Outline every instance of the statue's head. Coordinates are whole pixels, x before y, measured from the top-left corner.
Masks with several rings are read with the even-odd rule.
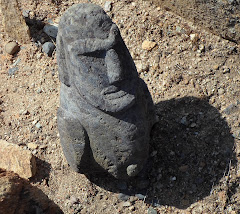
[[[75,87],[79,94],[89,103],[97,108],[110,113],[115,113],[123,111],[131,107],[135,102],[136,90],[138,82],[138,77],[135,65],[121,37],[119,30],[102,8],[96,5],[90,4],[78,4],[68,9],[62,17],[59,26],[57,41],[57,54],[59,66],[59,71],[60,81],[68,87]]]

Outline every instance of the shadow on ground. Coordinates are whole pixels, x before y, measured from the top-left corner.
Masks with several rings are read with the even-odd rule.
[[[49,176],[51,168],[51,165],[47,162],[36,157],[35,156],[36,160],[36,167],[38,170],[36,171],[36,175],[34,177],[30,178],[30,181],[34,183],[39,182],[43,182],[43,180],[45,180],[47,185],[48,185]]]
[[[235,164],[235,156],[233,152],[234,141],[227,123],[218,110],[209,104],[207,100],[201,99],[194,97],[186,97],[178,99],[172,99],[167,101],[161,102],[156,105],[156,112],[160,119],[153,129],[152,132],[151,144],[153,153],[153,166],[149,176],[151,182],[150,186],[151,190],[148,195],[148,202],[154,201],[162,205],[169,205],[181,208],[186,208],[195,202],[209,195],[213,186],[218,184],[221,178],[228,173],[229,164],[231,159],[231,164]]]
[[[25,17],[26,24],[28,25],[30,32],[31,37],[36,46],[40,46],[46,42],[52,42],[52,39],[55,43],[55,39],[54,38],[50,38],[48,35],[43,32],[43,29],[45,25],[45,23],[41,20],[36,17],[33,18]]]
[[[126,194],[133,195],[137,192],[147,196],[145,201],[156,206],[161,205],[168,205],[183,209],[188,207],[193,203],[209,195],[213,186],[218,185],[220,180],[228,170],[231,159],[232,166],[235,162],[235,155],[233,152],[234,141],[227,123],[218,110],[209,104],[207,100],[194,97],[186,97],[182,98],[168,100],[156,104],[156,112],[159,117],[159,122],[153,127],[151,139],[151,154],[146,175],[142,178],[133,180],[128,183],[128,189],[119,191],[118,187],[120,182],[108,176],[88,176],[89,180],[105,189],[115,192],[125,192]],[[137,187],[129,188],[132,184],[136,184]],[[146,182],[150,183],[145,189]]]
[[[4,213],[27,214],[63,214],[62,210],[51,200],[39,189],[36,187],[31,185],[27,180],[20,178],[17,174],[0,169],[0,182],[1,186],[0,199],[1,203],[0,204],[0,213]]]

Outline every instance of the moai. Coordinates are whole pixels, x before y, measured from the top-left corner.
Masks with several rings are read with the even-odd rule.
[[[59,25],[57,40],[57,58],[59,69],[59,77],[61,82],[60,97],[60,106],[58,110],[58,126],[62,148],[65,156],[70,166],[76,171],[82,173],[93,173],[99,171],[106,171],[118,179],[127,179],[137,175],[142,169],[148,158],[149,149],[150,131],[153,125],[156,121],[153,102],[150,94],[145,83],[139,77],[134,63],[127,48],[124,43],[117,26],[104,11],[102,8],[96,5],[84,3],[75,5],[69,8],[61,18]]]

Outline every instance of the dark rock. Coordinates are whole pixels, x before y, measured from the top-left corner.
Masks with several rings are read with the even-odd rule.
[[[78,172],[85,173],[93,173],[100,170],[106,171],[118,179],[127,179],[137,174],[142,169],[148,158],[150,131],[156,120],[153,103],[149,92],[145,83],[138,76],[137,70],[128,50],[123,41],[118,28],[106,14],[102,8],[93,4],[77,4],[68,9],[60,20],[57,41],[57,57],[59,68],[59,77],[61,82],[60,97],[60,106],[58,110],[58,126],[62,148],[65,155],[71,167]],[[98,23],[102,23],[100,27]]]
[[[48,24],[44,26],[43,31],[49,36],[55,38],[57,37],[58,29],[58,27],[54,25],[53,25]]]
[[[18,67],[13,67],[14,68],[10,68],[8,71],[8,73],[10,76],[15,75],[15,73],[18,71]]]
[[[52,56],[52,54],[55,49],[55,45],[51,42],[47,42],[43,44],[42,48],[43,52],[47,54],[48,56]]]
[[[123,193],[119,193],[118,198],[118,199],[122,201],[126,201],[131,197],[128,195]]]
[[[142,194],[135,194],[136,197],[140,200],[144,200],[144,199],[146,196]]]

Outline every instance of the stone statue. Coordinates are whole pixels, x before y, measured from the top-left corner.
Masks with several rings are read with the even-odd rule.
[[[61,82],[60,97],[60,106],[58,110],[58,127],[60,135],[60,139],[64,154],[69,164],[75,171],[83,173],[91,173],[101,170],[106,171],[118,179],[127,179],[138,174],[142,169],[148,157],[149,148],[150,132],[151,128],[156,121],[152,99],[145,83],[139,77],[134,63],[126,46],[121,37],[118,27],[112,21],[102,8],[96,5],[84,3],[72,6],[65,13],[60,20],[57,39],[57,57],[59,69],[59,77]]]

